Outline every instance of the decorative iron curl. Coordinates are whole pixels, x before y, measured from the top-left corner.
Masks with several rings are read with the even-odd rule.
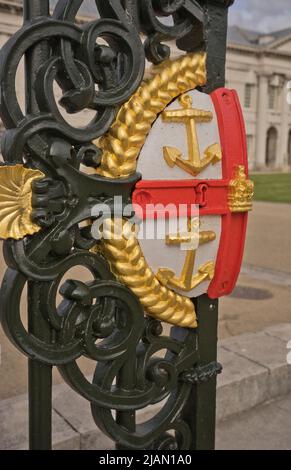
[[[184,338],[162,336],[162,325],[158,322],[144,317],[143,309],[137,298],[126,288],[116,281],[104,259],[91,251],[95,242],[82,224],[90,217],[93,205],[121,194],[126,204],[139,175],[117,180],[83,173],[80,165],[97,168],[101,161],[100,150],[91,142],[106,133],[115,118],[118,108],[138,89],[144,74],[145,56],[156,64],[168,57],[169,49],[161,43],[169,39],[178,41],[203,23],[203,12],[195,0],[95,0],[99,17],[84,25],[77,24],[76,16],[84,0],[60,0],[51,17],[41,16],[26,20],[24,26],[4,46],[0,55],[0,115],[6,129],[2,142],[2,152],[6,165],[23,163],[29,168],[41,170],[46,177],[33,184],[32,218],[43,229],[33,237],[5,242],[5,258],[9,267],[4,279],[0,299],[1,321],[7,335],[17,348],[30,358],[51,366],[57,366],[70,386],[91,402],[95,421],[113,440],[129,448],[189,448],[191,432],[180,416],[193,384],[183,378],[183,372],[192,370],[199,361],[196,332],[185,330]],[[19,102],[15,83],[17,70],[22,58],[41,45],[45,48],[44,59],[33,76],[34,105],[23,111]],[[35,316],[49,328],[49,338],[26,330],[21,318],[20,301],[26,283],[30,285],[30,300],[36,308]],[[122,425],[122,413],[133,412],[158,403],[165,399],[166,403],[153,418],[131,431]],[[91,122],[80,128],[71,124],[63,117],[59,104],[71,115],[87,109],[95,112]],[[87,267],[95,279],[89,284],[73,279],[62,284],[62,277],[75,266]],[[92,384],[83,374],[76,362],[83,355],[98,364]],[[56,82],[63,94],[58,104],[54,90]],[[172,18],[173,26],[163,24],[162,17]],[[62,303],[56,307],[58,292],[64,297]],[[140,31],[146,35],[145,45],[141,40]],[[113,417],[112,410],[117,410],[119,420]],[[176,438],[170,435],[171,430],[175,432]]]
[[[81,5],[82,1],[73,2],[61,1],[57,5],[53,19],[40,17],[25,23],[22,29],[13,36],[2,49],[0,58],[1,108],[1,117],[6,128],[9,129],[3,141],[2,151],[6,162],[22,162],[24,146],[41,158],[46,159],[48,143],[47,132],[60,136],[76,145],[88,142],[103,134],[109,127],[115,115],[116,107],[125,101],[138,87],[143,77],[145,60],[142,44],[136,29],[125,13],[119,2],[109,2],[112,7],[108,18],[101,18],[82,27],[75,25],[74,11]],[[39,70],[35,82],[37,103],[39,108],[37,115],[23,114],[17,98],[15,79],[18,66],[25,53],[38,44],[41,39],[45,39],[50,49],[49,57]],[[95,116],[89,124],[79,128],[69,124],[62,116],[56,103],[53,85],[57,81],[64,93],[59,103],[71,114],[87,109],[95,110]],[[106,38],[107,46],[95,44],[98,38]]]
[[[183,370],[192,367],[198,360],[196,333],[192,331],[181,341],[172,337],[161,336],[162,328],[158,321],[151,319],[144,320],[143,310],[137,298],[125,287],[116,282],[103,259],[91,253],[80,252],[70,265],[65,264],[54,281],[35,284],[34,300],[38,305],[39,314],[50,324],[53,342],[46,341],[26,331],[21,319],[19,305],[26,279],[23,275],[10,269],[5,276],[1,294],[1,317],[2,324],[10,340],[29,357],[48,365],[56,365],[67,383],[82,396],[91,402],[93,415],[97,425],[113,439],[129,448],[149,448],[170,449],[174,448],[186,449],[191,436],[189,428],[180,420],[180,415],[189,396],[192,385],[180,379]],[[112,415],[112,409],[120,413],[139,410],[159,403],[167,397],[167,401],[154,417],[136,427],[136,432],[127,431]],[[81,265],[89,269],[94,276],[94,280],[88,283],[72,280],[60,284],[64,274],[70,267]],[[82,355],[98,363],[92,384],[78,366],[77,361]],[[59,290],[63,297],[61,304],[56,308],[56,298]],[[170,430],[174,430],[179,437],[177,441],[166,434]],[[126,394],[124,387],[129,374],[131,378],[128,383]],[[166,349],[166,355],[159,354]]]
[[[145,45],[145,49],[148,60],[157,64],[170,57],[170,47],[162,43],[168,40],[174,40],[181,45],[179,41],[196,30],[203,25],[204,21],[204,11],[196,0],[143,0],[140,4],[141,25],[142,29],[148,36]],[[166,17],[169,20],[163,21]]]

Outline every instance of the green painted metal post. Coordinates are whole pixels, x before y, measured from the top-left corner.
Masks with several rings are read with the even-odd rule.
[[[204,34],[207,56],[207,84],[203,91],[210,93],[220,87],[225,86],[226,51],[227,43],[228,9],[234,2],[234,0],[201,0],[201,4],[204,6],[206,20]],[[204,383],[202,382],[194,385],[189,401],[185,409],[184,415],[192,431],[192,450],[211,450],[215,448],[216,406],[216,396],[217,380],[216,373],[210,380]],[[217,300],[212,300],[206,295],[193,300],[196,306],[199,327],[197,332],[198,336],[198,345],[200,360],[199,365],[203,367],[208,364],[215,364],[217,361],[217,354],[218,308],[219,304]],[[188,42],[195,38],[189,37]]]
[[[184,411],[184,417],[191,429],[192,439],[191,450],[213,450],[215,447],[216,407],[216,389],[217,383],[216,374],[206,382],[200,382],[194,385],[188,402]],[[195,300],[199,326],[197,332],[198,337],[199,361],[199,367],[215,364],[217,360],[217,347],[218,307],[218,301],[209,299],[208,295],[203,295]]]
[[[29,406],[29,446],[30,450],[51,450],[52,446],[52,367],[33,359],[28,359],[28,384]],[[44,340],[50,342],[51,334],[49,326],[41,316],[38,293],[40,292],[38,284],[32,282],[28,282],[28,328],[30,333]]]
[[[52,367],[33,359],[28,359],[28,366],[29,422],[29,446],[31,450],[50,450],[52,447]],[[38,107],[35,92],[34,84],[39,67],[47,60],[49,53],[48,47],[45,40],[27,52],[25,58],[26,94],[26,109],[27,113],[34,113],[38,111]],[[28,328],[30,333],[40,339],[50,342],[51,338],[51,330],[49,325],[41,315],[39,294],[40,292],[40,287],[37,283],[28,281]],[[44,0],[40,2],[37,0],[24,0],[23,5],[24,21],[33,19],[38,16],[49,16],[49,0]]]

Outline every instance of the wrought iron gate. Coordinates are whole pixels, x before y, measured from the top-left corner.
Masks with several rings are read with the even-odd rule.
[[[145,315],[141,303],[131,291],[116,280],[84,221],[91,220],[93,205],[106,201],[110,203],[115,195],[122,195],[126,202],[130,200],[132,189],[140,177],[136,174],[122,178],[107,177],[82,171],[81,165],[98,170],[102,160],[101,151],[94,142],[108,131],[120,106],[130,98],[142,82],[146,60],[158,65],[169,59],[171,50],[165,43],[169,39],[176,42],[179,49],[188,53],[199,50],[207,53],[207,83],[204,90],[210,92],[224,84],[227,20],[227,11],[233,0],[95,0],[100,17],[82,25],[75,19],[83,0],[59,0],[51,15],[48,0],[24,0],[24,25],[1,50],[1,117],[7,130],[1,142],[6,171],[7,199],[1,198],[2,209],[12,214],[7,224],[4,251],[8,269],[3,282],[1,296],[1,316],[3,328],[15,346],[28,356],[29,365],[30,449],[51,449],[51,431],[52,403],[52,367],[57,366],[68,384],[91,403],[93,417],[97,425],[115,441],[118,449],[214,449],[216,376],[221,370],[216,358],[218,303],[206,295],[193,299],[198,317],[198,330],[174,326],[169,336],[163,334],[162,322]],[[82,129],[66,122],[57,106],[54,91],[55,81],[62,90],[61,104],[69,114],[89,109],[96,113],[92,121]],[[18,64],[25,56],[26,106],[22,111],[16,93],[15,82]],[[89,284],[74,280],[60,284],[64,274],[76,266],[85,266],[94,275],[94,281]],[[161,411],[147,423],[136,424],[136,411],[161,402]],[[76,363],[82,355],[96,362],[96,371],[91,384]],[[20,313],[20,299],[26,283],[28,290],[28,330],[23,324]],[[63,297],[61,305],[56,309],[56,297],[59,291]],[[160,359],[156,354],[162,349],[168,353]],[[172,23],[162,22],[161,17],[171,17]],[[28,200],[32,188],[31,208]]]

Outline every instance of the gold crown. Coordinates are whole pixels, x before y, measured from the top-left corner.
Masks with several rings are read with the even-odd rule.
[[[228,201],[231,212],[247,212],[252,210],[253,206],[254,184],[251,180],[247,179],[245,167],[243,166],[238,166],[235,170],[235,178],[231,182],[230,180]]]

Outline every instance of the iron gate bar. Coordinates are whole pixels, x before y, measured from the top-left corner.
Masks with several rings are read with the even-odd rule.
[[[146,58],[157,65],[169,57],[171,51],[163,42],[167,39],[176,40],[179,48],[190,52],[202,47],[207,50],[208,92],[224,84],[227,18],[227,10],[233,0],[173,0],[169,2],[146,0],[95,0],[101,19],[84,26],[75,25],[75,18],[83,0],[59,0],[51,18],[48,0],[24,0],[24,27],[2,48],[0,65],[1,83],[0,115],[7,130],[1,145],[6,165],[23,164],[27,167],[41,171],[45,177],[32,183],[32,217],[42,230],[27,239],[5,241],[4,252],[8,268],[1,290],[1,320],[5,331],[13,343],[29,358],[29,406],[30,450],[52,449],[52,367],[57,366],[68,384],[91,403],[92,413],[97,426],[116,442],[117,449],[213,449],[215,440],[215,415],[216,375],[222,371],[217,361],[217,337],[218,301],[212,301],[205,295],[194,300],[199,322],[198,330],[174,327],[170,336],[162,336],[162,323],[145,315],[138,298],[114,278],[104,257],[93,250],[96,244],[88,229],[78,225],[92,216],[91,209],[97,203],[111,203],[115,194],[123,194],[126,205],[139,175],[117,180],[84,174],[80,170],[80,163],[96,169],[101,161],[100,151],[92,141],[106,133],[114,119],[118,108],[131,97],[142,81]],[[88,108],[96,111],[96,119],[81,130],[64,122],[55,104],[52,88],[55,79],[64,93],[60,104],[71,114]],[[13,87],[18,63],[25,54],[26,96],[26,112],[22,113]],[[92,283],[70,280],[59,286],[64,274],[71,268],[82,265],[94,275]],[[141,425],[136,423],[136,412],[148,406],[162,402],[167,396],[168,401],[154,418]],[[93,382],[89,382],[78,367],[77,358],[87,356],[97,364]],[[28,286],[28,331],[23,327],[19,308],[21,295],[26,282]],[[158,15],[173,16],[174,24],[170,27],[158,21]],[[105,35],[109,46],[95,46],[98,35]],[[64,298],[58,310],[55,304],[58,290]],[[159,350],[168,350],[164,358],[155,355]],[[140,39],[140,31],[146,36],[144,47]]]
[[[191,429],[192,437],[190,450],[215,450],[217,376],[222,370],[217,361],[218,324],[219,304],[218,300],[212,300],[206,294],[192,301],[195,303],[198,320],[198,330],[197,328],[200,361],[199,365],[202,366],[201,374],[194,385],[183,414]],[[206,0],[201,2],[205,9],[205,15],[204,38],[207,55],[207,83],[203,90],[209,94],[218,88],[225,86],[225,75],[227,40],[228,16],[228,8],[233,4],[234,0]],[[189,49],[192,43],[197,43],[192,34],[184,39],[184,47],[190,41]]]
[[[198,339],[200,360],[199,365],[200,370],[193,381],[194,383],[188,402],[185,407],[183,414],[191,429],[192,435],[191,450],[215,450],[216,407],[217,374],[221,372],[222,368],[217,362],[217,343],[218,339],[217,335],[218,327],[218,301],[211,300],[207,295],[205,295],[193,300],[195,302],[199,325],[198,330]]]
[[[28,386],[29,408],[29,448],[32,450],[46,450],[52,448],[52,366],[43,364],[36,360],[28,358]],[[32,115],[39,112],[39,108],[36,97],[36,89],[31,85],[35,83],[37,74],[39,69],[49,58],[49,50],[47,42],[45,40],[26,52],[25,59],[25,83],[26,113]],[[51,341],[51,329],[48,323],[40,314],[39,305],[39,298],[40,286],[33,281],[28,281],[27,289],[28,321],[28,330],[31,334],[49,342]],[[24,22],[29,21],[39,16],[49,16],[49,0],[23,0],[23,12]]]
[[[227,38],[228,16],[228,8],[233,4],[235,0],[215,0],[217,1],[206,0],[205,31],[207,58],[207,63],[208,83],[204,90],[208,93],[210,93],[216,89],[225,86],[225,73]]]

